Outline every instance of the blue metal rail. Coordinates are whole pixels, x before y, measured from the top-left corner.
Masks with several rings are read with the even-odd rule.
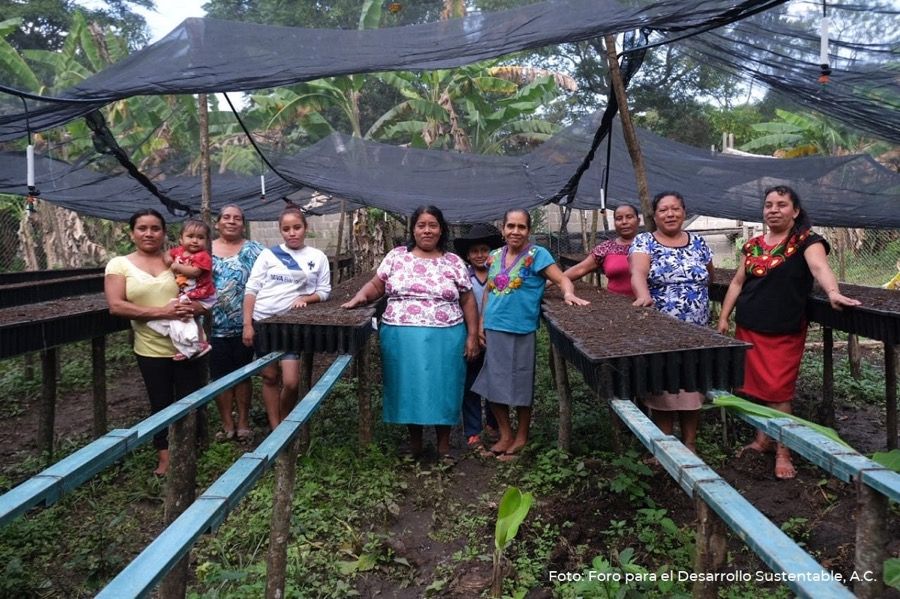
[[[299,433],[301,427],[317,409],[351,361],[351,355],[340,355],[286,418],[253,452],[244,454],[174,521],[161,533],[97,595],[98,599],[118,599],[146,596],[174,565],[189,551],[200,536],[218,527],[228,514],[255,484],[276,458]]]
[[[773,572],[786,574],[784,584],[800,597],[813,599],[846,598],[854,597],[851,591],[835,580],[834,576],[822,566],[760,512],[714,471],[675,438],[662,432],[629,400],[612,400],[612,408],[635,435],[653,454],[690,497],[700,497],[762,560]]]
[[[810,428],[789,418],[765,418],[737,412],[738,416],[780,443],[844,482],[853,482],[858,480],[881,493],[895,503],[900,503],[900,474],[886,468],[864,456],[852,448],[839,444]],[[713,391],[706,394],[711,398],[731,396],[728,392],[720,391]]]
[[[219,379],[188,395],[130,428],[113,430],[0,496],[0,526],[5,525],[29,509],[41,504],[49,507],[63,496],[149,440],[158,431],[164,429],[190,412],[203,406],[227,389],[252,376],[281,357],[282,352],[273,352]]]

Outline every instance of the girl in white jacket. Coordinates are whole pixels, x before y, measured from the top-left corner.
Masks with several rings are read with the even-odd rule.
[[[301,309],[310,304],[328,300],[331,291],[329,262],[325,254],[318,249],[305,246],[307,223],[305,216],[299,208],[289,207],[279,217],[279,225],[284,243],[262,251],[255,262],[246,285],[243,306],[243,343],[249,347],[253,346],[255,335],[253,323],[269,317],[283,314],[293,309]],[[289,352],[284,354],[279,364],[272,364],[260,372],[263,380],[262,395],[270,426],[274,430],[296,404],[299,385],[299,354]]]

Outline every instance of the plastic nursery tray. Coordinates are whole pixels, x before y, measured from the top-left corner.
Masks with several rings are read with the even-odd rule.
[[[807,300],[807,316],[810,322],[816,322],[824,326],[869,338],[879,340],[892,345],[900,345],[900,295],[897,291],[878,288],[841,283],[840,288],[843,294],[861,301],[863,305],[850,309],[836,310],[832,308],[823,290],[816,285]],[[710,289],[710,298],[715,301],[722,301],[735,270],[725,269],[717,269],[715,279]]]
[[[103,294],[90,294],[0,309],[0,360],[34,351],[44,350],[56,346],[106,335],[113,332],[127,329],[130,325],[128,320],[110,315],[108,305]]]
[[[368,272],[341,283],[333,289],[330,299],[326,302],[312,304],[304,308],[291,311],[284,315],[269,318],[257,323],[258,344],[264,352],[276,351],[305,352],[348,353],[354,356],[364,347],[373,330],[372,321],[383,309],[382,302],[350,310],[341,309],[340,305],[347,301],[373,276],[374,272]]]
[[[744,358],[749,345],[719,334],[708,328],[682,322],[649,308],[633,308],[630,300],[595,288],[579,286],[578,294],[593,303],[588,307],[572,307],[564,305],[558,293],[547,293],[543,313],[552,344],[582,373],[589,386],[604,395],[626,398],[665,391],[705,391],[716,388],[732,388],[743,384]]]

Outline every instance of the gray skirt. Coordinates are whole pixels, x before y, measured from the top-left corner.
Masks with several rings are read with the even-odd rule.
[[[490,330],[486,330],[486,347],[484,365],[472,386],[472,391],[484,397],[490,402],[518,407],[527,407],[533,404],[535,370],[535,333],[517,334]]]

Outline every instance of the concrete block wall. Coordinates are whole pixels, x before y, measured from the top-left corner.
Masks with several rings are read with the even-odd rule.
[[[307,216],[309,227],[306,239],[307,245],[321,250],[330,256],[335,253],[340,214],[320,216]],[[259,221],[250,223],[250,237],[267,247],[271,247],[282,242],[282,238],[279,230],[277,221]],[[350,218],[345,218],[344,246],[346,250],[347,239],[350,225]]]

